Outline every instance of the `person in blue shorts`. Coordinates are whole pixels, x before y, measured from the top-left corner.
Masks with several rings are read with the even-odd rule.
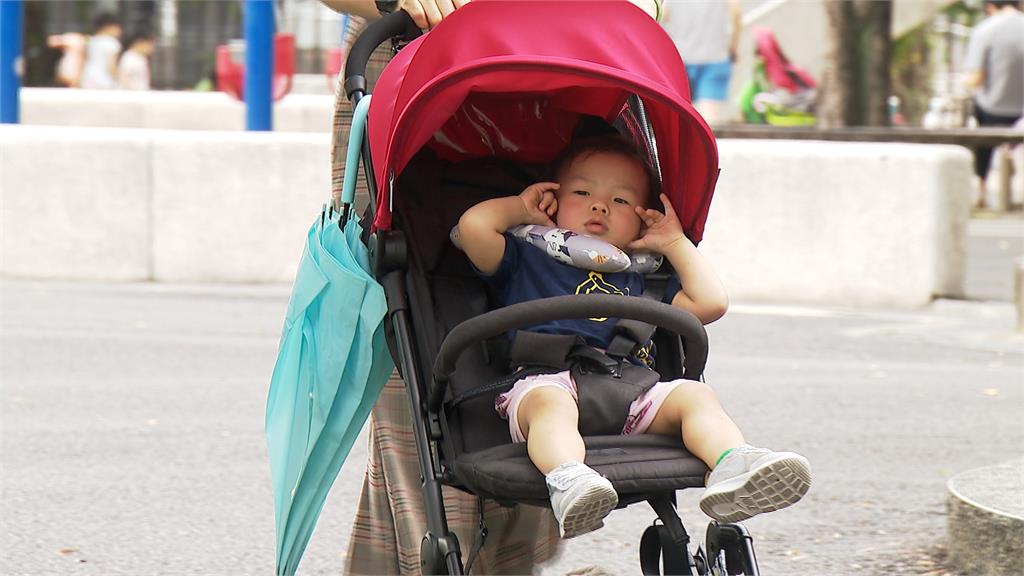
[[[663,9],[662,26],[674,41],[685,64],[691,91],[691,99],[698,111],[711,124],[726,120],[726,111],[725,105],[742,25],[740,9],[737,0],[665,0]]]

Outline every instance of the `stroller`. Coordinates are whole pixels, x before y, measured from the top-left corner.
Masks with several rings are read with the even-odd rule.
[[[754,37],[756,61],[752,78],[742,91],[738,99],[740,108],[747,122],[780,126],[803,126],[814,125],[816,121],[815,108],[817,95],[816,82],[810,74],[798,66],[792,64],[782,51],[773,32],[769,28],[758,27],[751,30]]]
[[[633,138],[658,172],[690,239],[700,241],[717,176],[717,151],[711,131],[691,106],[685,71],[672,42],[651,18],[627,2],[598,2],[587,5],[587,21],[607,26],[563,26],[581,20],[578,4],[567,2],[524,3],[506,0],[479,0],[465,5],[423,37],[403,11],[373,22],[356,41],[347,59],[344,88],[354,108],[345,187],[353,186],[359,157],[371,196],[362,218],[374,273],[385,289],[389,310],[385,323],[390,351],[404,380],[411,406],[428,528],[419,550],[423,574],[462,574],[470,571],[462,556],[462,545],[448,527],[441,496],[442,484],[506,505],[550,506],[544,478],[528,458],[526,444],[511,444],[507,425],[494,410],[494,396],[512,386],[508,359],[500,345],[509,331],[550,319],[604,316],[633,319],[657,326],[658,370],[663,378],[700,378],[707,355],[707,338],[701,323],[690,314],[653,300],[600,295],[556,297],[492,310],[490,295],[463,255],[449,240],[449,231],[468,207],[487,198],[519,193],[581,128],[601,123]],[[586,437],[587,463],[608,478],[619,494],[619,507],[648,501],[659,517],[640,539],[642,573],[648,574],[758,574],[751,538],[742,525],[709,523],[704,548],[691,553],[688,535],[675,510],[674,491],[704,485],[706,464],[687,452],[677,438],[615,435]],[[389,40],[401,48],[378,79],[372,96],[366,93],[365,67],[372,51]],[[669,275],[664,270],[646,275],[647,288],[663,286]],[[339,208],[344,216],[354,207],[346,203]]]

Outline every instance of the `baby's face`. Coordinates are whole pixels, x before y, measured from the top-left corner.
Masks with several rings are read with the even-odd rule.
[[[585,154],[575,159],[558,177],[559,188],[557,192],[558,208],[555,220],[558,227],[604,240],[621,249],[640,236],[641,221],[635,209],[646,196],[647,181],[645,171],[636,160],[614,153],[597,152]]]

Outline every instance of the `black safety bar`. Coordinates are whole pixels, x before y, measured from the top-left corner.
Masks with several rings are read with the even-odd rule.
[[[702,373],[707,359],[708,349],[707,335],[702,323],[693,314],[664,303],[645,298],[590,294],[586,295],[569,295],[534,300],[506,306],[465,321],[453,328],[442,343],[433,367],[433,379],[428,400],[429,410],[439,410],[443,401],[448,379],[455,369],[456,362],[466,349],[484,340],[509,331],[558,319],[581,319],[599,317],[627,318],[658,326],[682,337],[685,353],[683,378],[698,379]]]

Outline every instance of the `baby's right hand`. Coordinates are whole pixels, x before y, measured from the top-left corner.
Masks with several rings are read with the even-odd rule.
[[[557,200],[554,193],[559,187],[559,183],[549,182],[541,182],[532,185],[523,190],[519,196],[523,203],[525,212],[525,218],[522,224],[532,224],[550,226],[555,227],[552,217],[557,211]]]

